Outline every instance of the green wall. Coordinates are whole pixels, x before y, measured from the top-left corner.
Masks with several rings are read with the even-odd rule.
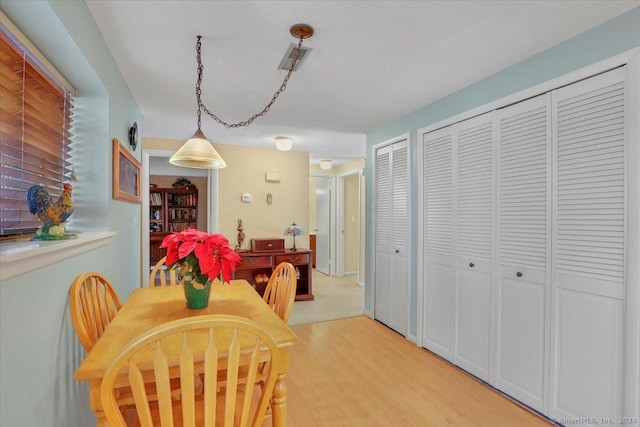
[[[122,300],[141,282],[140,244],[141,238],[140,205],[112,200],[111,161],[112,137],[126,142],[128,128],[135,121],[141,124],[141,115],[100,34],[84,1],[0,1],[0,8],[77,90],[74,152],[77,181],[72,183],[75,211],[69,222],[69,229],[81,231],[113,231],[117,233],[112,244],[0,283],[0,426],[85,427],[94,425],[96,421],[88,405],[88,385],[73,380],[73,373],[85,354],[76,337],[68,312],[68,289],[74,277],[85,270],[96,270],[102,273],[113,283]],[[140,147],[134,155],[140,159]]]
[[[367,135],[367,154],[365,171],[366,189],[366,265],[374,265],[372,256],[373,218],[372,146],[410,132],[411,208],[410,234],[413,238],[410,245],[410,309],[409,336],[415,340],[417,331],[417,266],[422,257],[417,248],[418,224],[418,187],[417,130],[421,128],[515,93],[631,49],[640,46],[640,6],[622,15],[510,67],[405,116]],[[365,287],[365,311],[372,313],[371,296],[372,273],[371,269],[367,269]]]

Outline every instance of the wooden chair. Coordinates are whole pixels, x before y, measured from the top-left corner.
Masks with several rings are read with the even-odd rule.
[[[102,275],[94,271],[90,271],[78,275],[74,280],[70,288],[70,313],[75,330],[80,342],[87,352],[91,350],[121,308],[122,304],[115,290],[107,279]],[[118,407],[124,407],[133,403],[133,396],[131,390],[127,387],[120,387],[117,392]],[[180,386],[179,382],[172,382],[172,394],[174,399],[179,398],[180,394]],[[150,396],[154,393],[150,388]]]
[[[288,322],[293,307],[293,303],[295,298],[297,281],[295,268],[289,262],[282,262],[276,268],[272,274],[263,295],[263,299],[278,315],[285,323]]]
[[[149,281],[149,286],[152,287],[156,285],[156,277],[159,276],[160,286],[175,285],[179,283],[177,277],[175,269],[165,269],[164,264],[167,257],[162,257],[156,264],[152,270],[150,274]],[[169,280],[167,280],[167,275],[169,276]]]
[[[147,331],[127,345],[106,370],[100,392],[104,412],[109,425],[116,427],[126,427],[125,418],[118,409],[115,390],[116,384],[122,384],[122,376],[126,375],[133,391],[135,403],[134,423],[143,427],[186,426],[259,426],[272,395],[280,362],[280,353],[272,336],[251,320],[237,316],[223,315],[201,315],[170,322]],[[171,401],[169,382],[172,375],[179,376],[182,387],[182,399]],[[158,402],[149,402],[143,379],[148,378],[155,381],[158,397]],[[259,388],[247,387],[242,384],[256,384],[260,365],[264,365],[264,390],[258,395]],[[204,377],[204,392],[198,393],[194,380],[201,371]],[[180,366],[170,366],[170,361],[178,361]]]
[[[70,288],[70,312],[73,325],[80,342],[87,352],[91,351],[94,345],[104,332],[121,307],[122,304],[115,290],[107,279],[99,273],[94,271],[90,271],[78,275],[74,280]]]

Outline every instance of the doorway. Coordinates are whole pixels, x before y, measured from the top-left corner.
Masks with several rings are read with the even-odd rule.
[[[362,168],[337,174],[336,193],[336,276],[353,275],[358,275],[357,283],[363,283],[362,276],[364,258],[362,254],[364,246],[363,217],[364,177]]]
[[[198,181],[199,203],[205,203],[204,215],[206,219],[204,228],[210,233],[217,231],[217,170],[209,170],[188,168],[173,166],[168,161],[174,151],[142,149],[142,188],[146,191],[142,191],[142,242],[141,246],[142,252],[142,282],[144,286],[148,285],[150,266],[150,241],[149,237],[150,223],[149,219],[150,211],[149,191],[147,190],[150,186],[150,176],[164,176],[162,182],[167,182],[166,177],[190,177]]]
[[[309,199],[310,207],[310,233],[315,235],[316,270],[326,275],[341,277],[345,275],[356,275],[356,282],[360,285],[364,285],[364,208],[364,178],[363,169],[359,168],[337,174],[315,173],[310,174],[310,195]]]
[[[332,271],[332,241],[332,226],[334,223],[333,219],[332,206],[333,183],[334,179],[331,175],[323,174],[313,174],[310,178],[310,217],[309,221],[310,227],[310,234],[315,234],[315,250],[316,270],[326,275],[335,275]]]

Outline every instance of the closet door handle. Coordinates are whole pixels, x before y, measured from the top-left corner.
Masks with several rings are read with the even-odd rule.
[[[396,254],[400,253],[400,251],[396,249],[395,252]]]
[[[469,263],[469,267],[473,268],[475,264],[473,263]]]
[[[523,273],[521,272],[517,272],[516,275],[518,277],[522,277],[523,275]]]

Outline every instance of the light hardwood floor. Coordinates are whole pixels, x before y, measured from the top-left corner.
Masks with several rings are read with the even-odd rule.
[[[418,347],[379,322],[361,316],[352,318],[295,326],[291,327],[301,341],[292,348],[289,374],[286,381],[288,393],[288,425],[293,427],[338,426],[423,427],[427,426],[508,427],[548,426],[553,424],[521,407],[494,390],[424,349]]]

